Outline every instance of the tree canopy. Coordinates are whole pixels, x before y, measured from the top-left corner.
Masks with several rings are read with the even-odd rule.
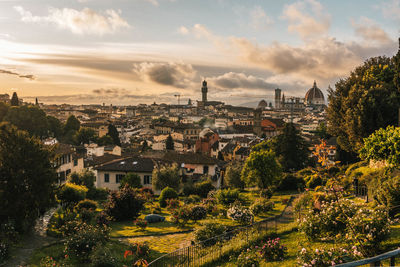
[[[168,186],[175,189],[176,190],[179,188],[180,184],[180,180],[179,169],[177,164],[172,164],[174,165],[157,166],[159,167],[154,168],[152,175],[152,183],[153,187],[157,190],[161,190]]]
[[[108,135],[112,138],[113,142],[113,144],[120,146],[121,146],[120,137],[119,139],[119,134],[116,128],[113,124],[109,124],[108,127],[108,131],[107,135]]]
[[[329,90],[329,105],[327,109],[328,129],[329,133],[337,137],[337,141],[340,147],[349,152],[358,152],[363,143],[363,138],[367,137],[376,130],[391,125],[397,124],[398,115],[398,110],[400,106],[400,87],[396,86],[399,73],[399,53],[393,59],[385,57],[377,57],[368,59],[364,64],[356,68],[351,72],[350,76],[337,82],[335,86],[336,90]]]
[[[51,152],[44,147],[38,139],[29,136],[27,132],[18,130],[13,126],[3,122],[0,126],[0,224],[4,223],[10,220],[15,222],[16,229],[20,232],[28,231],[38,216],[49,208],[54,202],[54,185],[57,181],[57,177],[54,169],[50,161],[52,157]]]
[[[11,106],[19,106],[19,99],[16,92],[13,93],[10,103],[11,101]]]
[[[65,124],[64,129],[64,134],[68,134],[66,133],[73,131],[75,132],[79,130],[80,128],[80,122],[74,115],[70,115],[72,116],[69,116]]]
[[[166,150],[174,150],[174,141],[171,135],[169,134],[165,142],[166,146]]]
[[[97,132],[94,129],[83,127],[82,126],[76,134],[76,141],[77,145],[89,144],[91,142],[96,142],[98,138],[97,136]]]

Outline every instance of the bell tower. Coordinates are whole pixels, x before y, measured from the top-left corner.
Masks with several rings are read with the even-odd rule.
[[[208,91],[207,82],[204,80],[202,83],[202,89],[201,87],[202,97],[202,101],[204,105],[207,103],[207,95]]]

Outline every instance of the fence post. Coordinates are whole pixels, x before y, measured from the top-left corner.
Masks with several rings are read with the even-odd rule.
[[[395,266],[395,256],[394,256],[390,258],[390,266]]]

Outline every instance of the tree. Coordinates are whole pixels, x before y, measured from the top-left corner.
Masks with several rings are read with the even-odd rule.
[[[244,188],[244,183],[242,179],[241,178],[241,172],[243,167],[241,163],[237,162],[233,162],[229,164],[226,170],[224,178],[225,180],[226,186],[233,188],[240,188],[240,189]]]
[[[276,184],[278,180],[281,175],[281,167],[276,158],[275,154],[270,150],[263,150],[259,151],[252,151],[246,161],[241,174],[242,180],[246,182],[247,185],[251,186],[255,185],[262,189],[270,189]]]
[[[108,134],[113,140],[113,144],[120,146],[121,146],[121,143],[119,138],[119,134],[115,126],[111,124],[109,124],[108,127],[108,132],[107,136]]]
[[[97,144],[100,146],[104,146],[111,145],[113,144],[113,140],[109,135],[105,135],[103,136],[99,138],[98,137]]]
[[[4,118],[4,120],[9,122],[17,127],[18,129],[27,131],[31,136],[44,137],[48,135],[48,127],[47,118],[45,112],[39,108],[35,106],[29,106],[23,105],[25,106],[13,106],[8,110],[7,114]]]
[[[180,184],[180,180],[179,169],[177,163],[172,165],[157,166],[153,171],[152,176],[152,183],[153,187],[157,190],[161,190],[168,186],[175,189],[176,190],[178,189]]]
[[[129,186],[133,188],[140,188],[142,187],[141,178],[138,174],[134,173],[127,173],[129,174],[125,175],[121,182],[120,187],[121,188],[122,188],[126,185]]]
[[[47,116],[48,128],[49,137],[50,136],[57,138],[61,137],[63,132],[63,126],[61,122],[56,118],[52,116]]]
[[[82,126],[76,134],[76,139],[77,145],[90,144],[88,143],[93,142],[97,141],[97,133],[94,129],[83,127]]]
[[[93,188],[96,180],[96,176],[95,175],[92,171],[86,170],[83,171],[79,173],[74,172],[68,177],[68,181],[71,183],[84,186],[89,189]]]
[[[141,151],[142,152],[144,152],[149,148],[147,140],[144,140],[142,144]]]
[[[14,92],[11,99],[11,106],[19,106],[19,100],[16,92]]]
[[[58,192],[57,193],[57,198],[61,203],[63,207],[69,209],[67,210],[72,210],[72,209],[75,205],[86,197],[86,193],[88,192],[88,188],[82,185],[78,185],[73,183],[66,183],[60,187]]]
[[[144,205],[144,200],[138,191],[128,186],[126,186],[119,190],[120,191],[115,191],[110,194],[108,202],[105,205],[105,212],[111,217],[117,221],[128,220],[136,219],[139,215]]]
[[[16,230],[22,232],[29,230],[38,216],[54,204],[54,193],[57,177],[51,162],[51,152],[44,147],[38,139],[29,136],[26,132],[18,130],[14,127],[6,123],[0,124],[0,224],[4,223],[10,220],[15,222]]]
[[[171,135],[169,134],[165,142],[166,142],[166,149],[169,150],[174,150],[174,141]]]
[[[330,138],[332,136],[328,133],[327,128],[327,126],[325,122],[320,122],[316,130],[315,131],[315,135],[319,137],[320,139],[324,139],[326,140]]]
[[[400,91],[394,82],[398,76],[398,66],[393,63],[398,61],[399,53],[393,60],[386,57],[377,57],[368,59],[364,64],[356,68],[351,72],[350,76],[337,82],[335,86],[336,90],[329,90],[329,104],[327,110],[328,130],[330,134],[337,137],[337,142],[341,148],[349,152],[358,152],[363,143],[363,138],[367,137],[376,130],[380,128],[384,128],[389,125],[396,125],[398,117],[398,110],[400,106]]]
[[[68,134],[67,133],[72,131],[75,132],[79,130],[80,128],[80,122],[74,115],[70,115],[72,116],[69,116],[65,124],[64,129],[64,134]]]

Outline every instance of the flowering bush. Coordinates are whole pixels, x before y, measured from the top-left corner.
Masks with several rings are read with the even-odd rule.
[[[136,219],[134,222],[134,225],[137,226],[143,230],[147,227],[147,221],[142,219],[138,219],[140,218]]]
[[[194,233],[196,243],[197,242],[202,242],[201,245],[206,246],[211,246],[215,244],[218,240],[218,238],[211,239],[211,238],[220,236],[221,235],[226,232],[226,227],[223,225],[215,223],[206,223],[201,227],[197,229]]]
[[[197,203],[201,201],[201,197],[197,195],[192,195],[194,194],[190,195],[184,199],[184,203],[187,204],[192,204]]]
[[[90,254],[95,247],[99,245],[105,244],[108,239],[108,232],[106,228],[89,225],[85,223],[81,223],[76,226],[74,233],[67,237],[65,243],[64,242],[66,255],[72,258],[74,258],[81,262],[87,262],[89,258]]]
[[[174,198],[172,199],[168,199],[166,200],[167,208],[167,209],[171,211],[176,209],[180,207],[180,201],[178,199]]]
[[[112,254],[111,250],[105,246],[97,246],[91,254],[90,257],[91,265],[89,266],[94,267],[115,267],[119,266],[117,260]]]
[[[261,213],[270,211],[272,210],[274,206],[274,202],[268,200],[264,198],[257,198],[249,208],[251,212],[255,215],[257,215]]]
[[[149,256],[150,248],[147,242],[137,242],[139,243],[134,243],[130,245],[129,250],[126,250],[124,254],[124,258],[129,260],[129,257],[132,256],[134,261],[138,260],[139,259],[145,259]]]
[[[240,193],[238,189],[231,189],[227,188],[229,189],[218,190],[216,194],[216,197],[219,203],[225,205],[223,206],[228,206],[238,200],[240,200]]]
[[[172,212],[172,218],[174,223],[178,224],[183,227],[184,226],[185,226],[187,222],[191,219],[191,208],[187,206],[182,206]]]
[[[304,247],[298,254],[298,264],[305,267],[310,267],[314,266],[319,267],[332,266],[346,262],[353,261],[360,258],[361,254],[354,246],[351,250],[349,250],[342,248],[332,248],[327,250],[321,249],[312,250],[308,250]]]
[[[274,239],[270,239],[266,242],[264,243],[260,249],[260,253],[261,257],[268,261],[272,261],[283,260],[287,252],[287,248],[283,245],[280,244],[280,238],[276,238]]]
[[[196,222],[198,220],[205,219],[207,215],[207,211],[205,207],[202,205],[194,205],[196,206],[192,206],[191,209],[190,219]]]
[[[40,264],[41,267],[60,267],[61,265],[51,257],[49,256],[46,257],[41,259]]]
[[[167,205],[166,199],[174,199],[178,198],[178,194],[173,188],[169,187],[165,187],[161,192],[158,200],[161,207],[166,207]]]
[[[240,223],[241,224],[249,224],[254,221],[254,217],[250,210],[245,208],[239,204],[236,203],[232,205],[231,206],[227,211],[227,216],[231,218],[231,219]]]
[[[259,264],[260,259],[259,255],[254,251],[250,249],[246,249],[248,250],[243,251],[238,257],[236,261],[237,266],[240,267],[256,267],[260,266],[260,262]]]

